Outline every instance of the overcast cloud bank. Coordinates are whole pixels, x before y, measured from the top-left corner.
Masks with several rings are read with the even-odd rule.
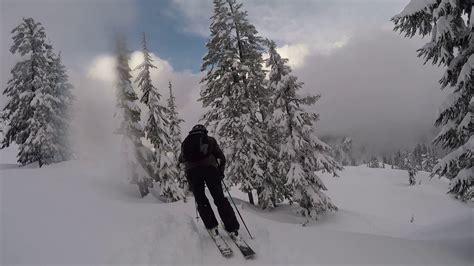
[[[321,121],[317,125],[317,134],[322,135],[349,135],[364,143],[369,143],[373,152],[381,153],[408,146],[421,141],[430,141],[436,110],[444,95],[437,82],[443,71],[433,66],[423,66],[421,59],[416,58],[416,50],[424,43],[419,40],[407,40],[391,31],[390,17],[400,11],[407,1],[403,0],[381,1],[282,1],[255,1],[243,0],[244,6],[249,11],[249,17],[263,36],[276,40],[280,46],[279,50],[284,57],[288,57],[296,75],[305,83],[305,93],[322,94],[321,100],[314,107],[321,115]],[[75,126],[79,130],[75,133],[80,143],[89,141],[82,149],[100,149],[112,134],[114,126],[111,122],[115,103],[115,90],[113,86],[113,36],[116,31],[131,28],[139,15],[139,3],[131,1],[84,1],[70,0],[12,1],[8,0],[1,3],[1,85],[3,89],[10,76],[9,71],[19,58],[12,56],[8,50],[11,43],[10,31],[24,17],[31,16],[43,23],[56,50],[61,51],[77,96]],[[153,51],[158,68],[152,77],[166,98],[168,80],[173,82],[181,117],[187,121],[183,126],[183,134],[198,120],[202,111],[199,95],[201,73],[176,71],[159,51]],[[172,0],[175,14],[185,21],[184,31],[207,37],[209,20],[212,9],[208,1],[182,0]],[[132,66],[139,60],[139,53],[133,53]],[[0,107],[6,103],[6,97],[0,96]],[[2,149],[0,157],[7,157]],[[204,45],[204,43],[192,43],[191,45]]]

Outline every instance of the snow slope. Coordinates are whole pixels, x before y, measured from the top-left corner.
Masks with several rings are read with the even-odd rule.
[[[258,210],[237,198],[236,201],[255,239],[248,241],[258,254],[254,260],[245,261],[234,246],[235,255],[230,259],[222,258],[207,235],[200,221],[196,222],[193,198],[189,198],[188,202],[161,203],[152,196],[140,200],[136,187],[125,183],[124,169],[99,161],[71,161],[38,169],[32,166],[19,168],[9,165],[0,166],[1,216],[1,265],[22,264],[133,264],[176,265],[197,264],[201,265],[220,264],[280,264],[284,265],[305,264],[317,265],[336,264],[388,264],[471,265],[474,261],[473,205],[456,201],[446,194],[448,183],[435,178],[430,181],[427,173],[420,173],[417,177],[422,180],[421,184],[410,188],[406,171],[360,167],[347,167],[339,179],[323,175],[329,195],[341,210],[323,215],[319,220],[303,227],[299,224],[304,220],[293,214],[294,206],[282,206],[271,212]],[[248,240],[248,235],[242,229],[241,234]],[[235,196],[244,198],[241,193],[234,192]]]

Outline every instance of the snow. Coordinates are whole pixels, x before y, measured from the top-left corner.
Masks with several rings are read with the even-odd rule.
[[[459,171],[455,178],[457,180],[465,180],[474,179],[474,167],[469,167],[471,168],[465,168]]]
[[[136,103],[135,101],[125,101],[125,105],[132,111],[136,112],[140,112],[141,109],[140,108]]]
[[[460,160],[459,158],[465,154],[470,153],[474,150],[474,136],[470,136],[470,137],[465,144],[454,150],[445,156],[436,164],[434,168],[434,172],[435,172],[448,166],[452,161],[456,161]]]
[[[445,99],[442,103],[438,109],[437,113],[437,117],[442,113],[451,108],[453,108],[454,105],[459,102],[459,100],[463,97],[461,91],[457,91],[447,95]]]
[[[410,2],[404,9],[401,13],[396,16],[397,17],[411,16],[417,13],[422,11],[427,12],[430,10],[430,6],[434,5],[439,1],[437,0],[411,0]]]
[[[435,35],[437,39],[436,40],[437,42],[442,41],[446,39],[446,35],[451,34],[450,38],[454,38],[454,31],[452,28],[452,21],[454,20],[454,16],[450,15],[446,16],[443,16],[439,17],[436,24],[436,28],[437,32]],[[446,51],[445,54],[449,55],[452,54],[448,51]]]
[[[448,182],[437,178],[430,179],[428,173],[420,172],[416,177],[422,185],[408,186],[408,172],[394,169],[374,169],[363,166],[346,168],[340,174],[341,178],[334,178],[329,173],[320,175],[328,189],[327,194],[339,208],[339,212],[330,212],[319,216],[319,220],[302,227],[303,218],[294,214],[294,206],[281,206],[272,211],[261,211],[239,199],[246,196],[234,189],[232,194],[255,239],[251,241],[242,226],[241,234],[258,254],[254,260],[245,261],[233,245],[234,255],[231,259],[222,258],[217,249],[209,238],[200,221],[196,222],[193,198],[188,198],[188,202],[162,203],[152,196],[141,199],[136,186],[128,184],[124,169],[113,162],[76,160],[48,166],[39,169],[35,166],[17,167],[0,167],[2,230],[1,265],[18,264],[73,264],[216,265],[307,264],[314,265],[337,264],[407,264],[472,265],[474,258],[473,204],[459,202],[446,194]]]
[[[470,112],[469,111],[460,123],[459,122],[458,128],[457,126],[458,131],[467,130],[469,128],[469,124],[471,124],[474,119],[474,114]]]
[[[458,87],[461,82],[466,83],[470,81],[471,79],[471,73],[473,72],[474,68],[474,54],[470,56],[467,61],[463,66],[459,75],[459,77],[457,83]]]

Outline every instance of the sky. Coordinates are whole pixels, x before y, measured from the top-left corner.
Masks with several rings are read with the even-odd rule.
[[[402,11],[409,0],[241,0],[250,18],[261,36],[275,40],[281,54],[289,59],[295,75],[305,83],[303,93],[322,95],[314,110],[321,115],[315,132],[320,136],[329,135],[350,136],[374,153],[380,154],[411,146],[418,142],[429,142],[436,130],[433,126],[437,108],[445,96],[437,82],[441,77],[442,69],[429,65],[423,65],[423,61],[416,57],[416,50],[427,41],[416,38],[409,40],[392,31],[391,17]],[[208,39],[212,0],[146,0],[138,1],[116,0],[0,0],[0,89],[4,88],[10,76],[9,71],[20,58],[10,53],[11,37],[10,31],[21,22],[22,17],[32,17],[44,25],[48,37],[56,50],[61,52],[77,99],[75,104],[74,137],[81,154],[98,153],[114,145],[109,138],[115,125],[113,120],[114,106],[113,39],[119,32],[126,36],[132,55],[131,66],[136,66],[140,61],[140,36],[145,32],[158,69],[152,75],[156,86],[161,90],[164,100],[168,94],[167,82],[172,81],[180,114],[185,121],[183,128],[184,134],[197,122],[204,109],[198,100],[202,74],[200,68],[202,58],[206,52],[205,44]],[[0,161],[14,161],[15,149],[0,150]],[[0,95],[0,108],[9,100]]]

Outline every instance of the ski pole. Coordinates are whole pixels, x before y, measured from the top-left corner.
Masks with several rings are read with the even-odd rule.
[[[240,212],[237,207],[231,195],[229,190],[225,184],[225,181],[224,183],[222,179],[221,181],[225,188],[227,192],[228,193],[232,203],[233,203],[234,207],[236,210],[246,229],[251,239],[253,239],[253,238],[247,226],[240,213]]]

